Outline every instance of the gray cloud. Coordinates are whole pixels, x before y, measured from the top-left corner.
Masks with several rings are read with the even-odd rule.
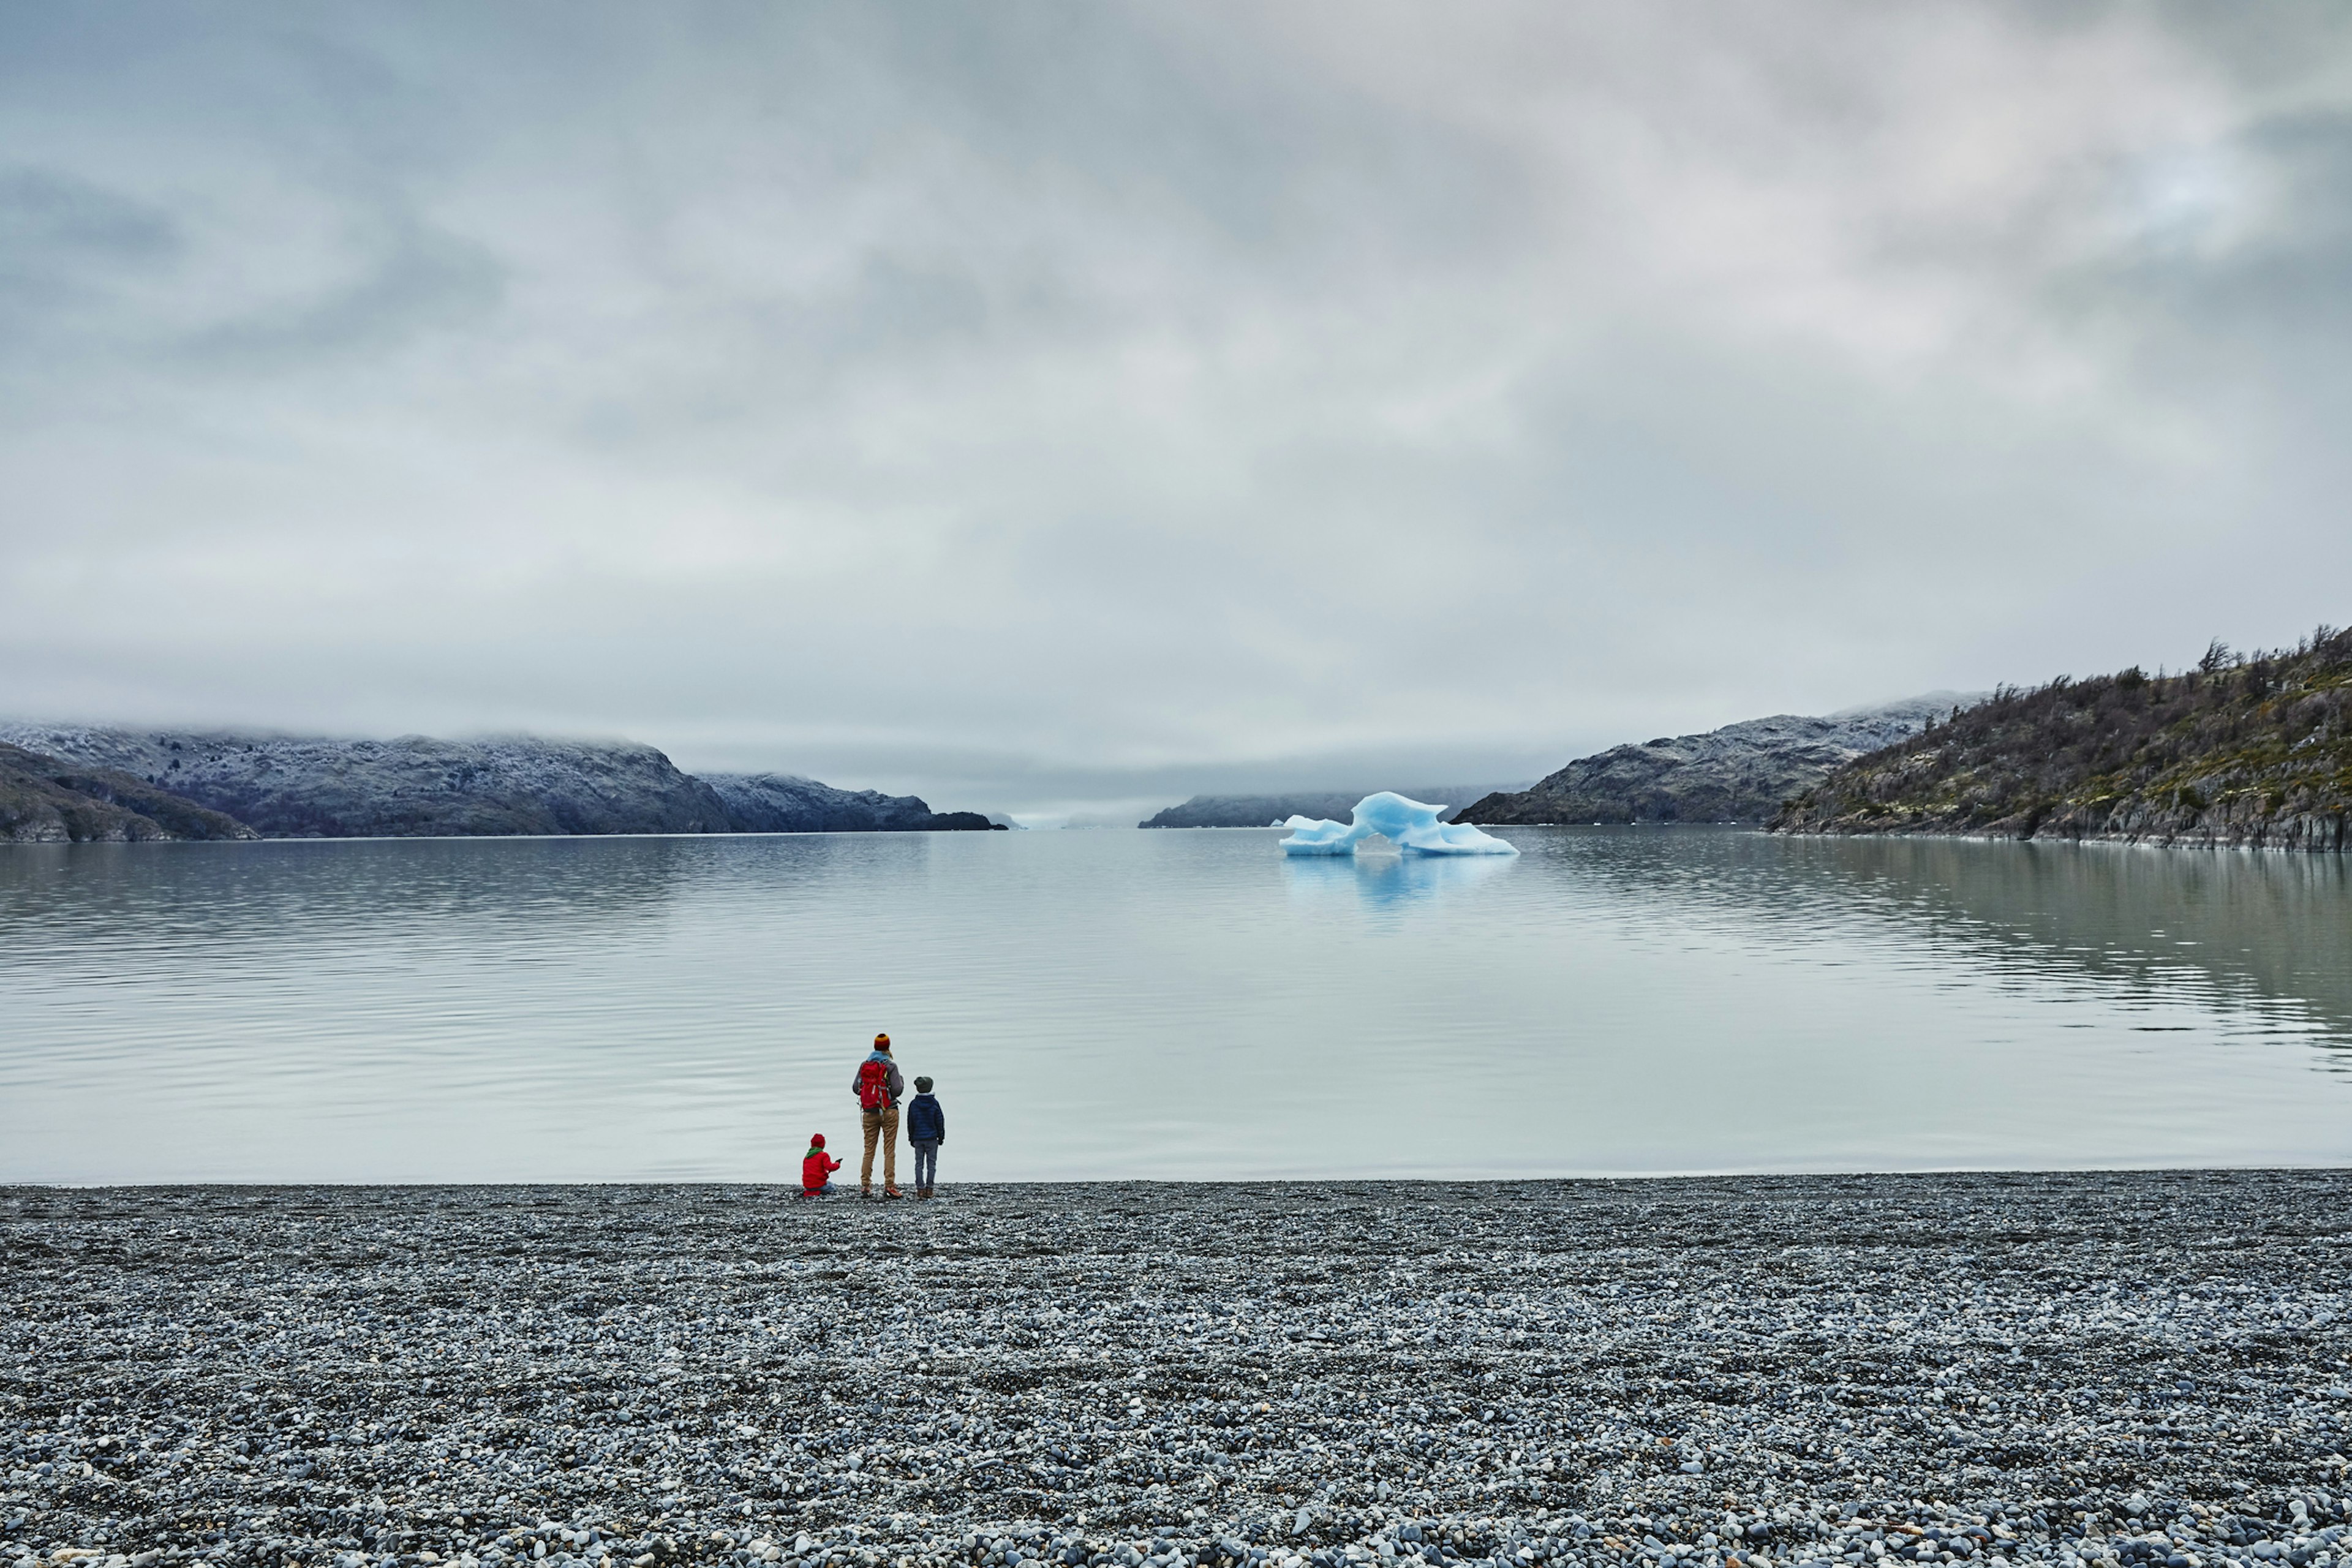
[[[503,293],[504,273],[486,248],[454,236],[432,231],[404,214],[394,214],[346,240],[351,252],[348,275],[325,280],[299,295],[280,296],[247,305],[232,316],[194,328],[177,345],[196,374],[296,370],[321,357],[378,356],[397,351],[425,332],[486,326]]]
[[[699,766],[780,766],[990,806],[1360,777],[1508,778],[1606,743],[1757,715],[2193,656],[2210,634],[2256,645],[2345,615],[2344,444],[2352,46],[2332,9],[1805,5],[1426,8],[1295,4],[1272,7],[430,6],[331,15],[238,5],[0,16],[0,668],[18,713],[391,731],[629,732]]]
[[[150,273],[174,255],[180,239],[168,214],[63,172],[35,167],[0,168],[0,337],[19,345],[19,353],[44,342],[63,342],[85,353],[91,327],[102,328],[108,292],[124,278]]]

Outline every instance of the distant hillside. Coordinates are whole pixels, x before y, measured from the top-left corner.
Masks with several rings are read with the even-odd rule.
[[[849,792],[794,775],[765,773],[701,775],[725,804],[734,832],[823,832],[989,830],[995,826],[984,815],[970,812],[936,813],[918,796],[890,796],[875,790]]]
[[[1739,722],[1711,731],[1623,745],[1571,763],[1523,793],[1489,795],[1459,814],[1459,820],[1481,825],[1763,822],[1790,796],[1813,785],[1843,763],[1916,733],[1930,718],[1974,699],[1943,691],[1889,704],[1823,717],[1780,715]]]
[[[0,742],[0,842],[128,842],[184,839],[250,839],[258,836],[237,821],[123,773],[83,766]]]
[[[306,837],[725,832],[727,808],[709,787],[682,773],[656,749],[634,743],[552,742],[526,737],[465,742],[411,737],[383,742],[198,731],[139,731],[102,728],[10,726],[0,730],[0,740],[140,777],[236,818],[268,837]]]
[[[402,837],[877,830],[987,827],[974,813],[934,814],[919,799],[841,791],[809,781],[766,775],[701,780],[684,773],[656,749],[630,742],[563,742],[525,736],[459,742],[419,737],[373,741],[244,733],[0,724],[0,741],[82,769],[103,770],[135,784],[225,816],[267,837]]]
[[[2352,632],[2324,627],[2293,650],[2245,658],[2215,643],[2194,671],[2150,679],[2137,668],[2081,682],[2063,678],[2035,690],[2005,689],[1916,737],[1839,769],[1775,817],[1775,830],[1805,833],[1928,833],[2344,850],[2352,806]]]
[[[1167,808],[1137,826],[1147,828],[1264,827],[1296,815],[1320,819],[1347,820],[1358,801],[1387,785],[1375,785],[1355,790],[1248,795],[1201,795]],[[1448,809],[1440,813],[1440,820],[1453,820],[1465,803],[1492,793],[1492,785],[1454,785],[1398,790],[1413,800],[1447,805]]]

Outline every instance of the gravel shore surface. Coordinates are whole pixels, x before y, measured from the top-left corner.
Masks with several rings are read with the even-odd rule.
[[[1085,1185],[951,1189],[937,1203],[803,1202],[766,1187],[0,1189],[0,1562],[91,1568],[716,1564],[1339,1568],[2010,1560],[2164,1564],[2344,1563],[2352,1548],[2352,1173],[2172,1173],[1756,1178],[1512,1184]]]

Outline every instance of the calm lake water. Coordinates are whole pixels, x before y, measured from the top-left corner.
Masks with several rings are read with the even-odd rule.
[[[870,1035],[887,1028],[908,1072],[935,1075],[950,1125],[941,1179],[1338,1175],[1507,1176],[1592,1173],[2352,1163],[2352,868],[2335,858],[2015,844],[1794,840],[1709,829],[1512,829],[1516,860],[1285,859],[1269,832],[1108,832],[0,847],[0,1180],[791,1179],[808,1132],[855,1142],[850,1078]]]

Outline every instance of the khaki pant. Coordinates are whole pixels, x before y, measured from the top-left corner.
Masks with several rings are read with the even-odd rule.
[[[862,1112],[864,1137],[864,1154],[861,1169],[861,1187],[870,1189],[877,1139],[881,1140],[884,1161],[884,1182],[886,1188],[895,1190],[895,1158],[900,1110],[894,1106],[885,1110]]]

